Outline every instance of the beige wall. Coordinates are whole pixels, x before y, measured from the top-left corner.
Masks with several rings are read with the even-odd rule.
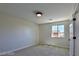
[[[38,32],[39,28],[38,30],[38,25],[34,23],[27,21],[23,20],[25,19],[17,18],[13,16],[8,15],[0,14],[0,53],[1,53],[14,50],[20,48],[26,47],[38,44],[39,42],[39,30]]]
[[[69,45],[69,40],[68,42],[69,34],[69,21],[64,21],[62,22],[58,22],[45,24],[41,24],[39,25],[40,33],[39,31],[40,35],[39,37],[40,41],[40,44],[47,44],[54,45],[62,47],[67,47],[68,49]],[[52,25],[54,24],[64,24],[65,28],[64,32],[65,30],[65,37],[63,38],[51,38]]]

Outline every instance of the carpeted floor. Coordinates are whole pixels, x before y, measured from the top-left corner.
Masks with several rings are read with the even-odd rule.
[[[39,46],[35,46],[27,48],[17,51],[12,55],[10,56],[68,56],[68,51],[69,53],[68,49],[56,47],[44,45],[37,45]],[[9,55],[4,55],[7,56]]]

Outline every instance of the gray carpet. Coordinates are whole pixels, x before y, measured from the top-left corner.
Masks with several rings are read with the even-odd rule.
[[[39,46],[35,46],[27,48],[17,51],[16,52],[11,54],[11,56],[68,56],[68,51],[69,53],[68,49],[67,49],[56,47],[44,45],[37,45]],[[9,56],[10,54],[9,55],[5,55],[5,56]]]

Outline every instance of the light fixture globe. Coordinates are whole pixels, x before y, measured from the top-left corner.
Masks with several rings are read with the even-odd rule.
[[[38,11],[37,13],[36,11],[36,15],[37,17],[41,17],[43,13]]]

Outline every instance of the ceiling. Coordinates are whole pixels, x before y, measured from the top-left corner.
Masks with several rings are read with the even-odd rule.
[[[20,4],[16,3],[18,4],[11,3],[13,4],[9,3],[11,4],[0,4],[0,12],[3,12],[8,14],[13,15],[17,17],[21,17],[25,19],[33,22],[39,24],[43,23],[47,23],[51,22],[58,21],[68,20],[69,16],[70,18],[74,12],[77,5],[78,4],[72,3],[18,3]],[[36,14],[35,16],[34,11],[40,11],[44,14],[43,15],[42,17],[36,17]],[[51,19],[53,20],[48,20]]]

